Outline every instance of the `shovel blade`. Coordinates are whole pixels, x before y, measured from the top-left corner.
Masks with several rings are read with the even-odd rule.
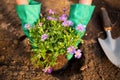
[[[113,37],[109,37],[104,40],[99,38],[98,39],[98,40],[103,50],[110,61],[116,66],[120,68],[120,38],[114,39],[111,38]]]

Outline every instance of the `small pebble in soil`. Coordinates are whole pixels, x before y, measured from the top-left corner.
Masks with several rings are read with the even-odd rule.
[[[13,40],[13,44],[18,44],[18,40]]]
[[[83,71],[88,68],[88,65],[85,65],[81,67],[80,70]]]
[[[87,32],[85,35],[86,36],[88,36]]]
[[[5,50],[7,48],[4,47],[1,49]]]
[[[5,56],[1,56],[0,59],[0,61],[4,61],[5,60]]]

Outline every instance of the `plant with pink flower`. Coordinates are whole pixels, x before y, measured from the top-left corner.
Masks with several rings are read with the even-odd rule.
[[[49,10],[49,15],[45,17],[44,16],[39,19],[35,26],[36,27],[32,27],[29,29],[30,35],[30,36],[33,40],[34,41],[30,43],[34,48],[32,50],[34,54],[33,55],[31,59],[33,63],[37,66],[38,66],[42,67],[44,72],[46,73],[50,73],[54,70],[53,67],[55,67],[59,62],[56,61],[60,61],[58,57],[62,55],[65,55],[64,58],[66,57],[67,60],[70,60],[74,55],[76,59],[81,57],[81,51],[78,49],[77,51],[78,46],[77,42],[81,43],[82,41],[80,35],[75,34],[76,30],[77,29],[81,34],[83,30],[80,25],[78,25],[78,29],[77,26],[75,30],[75,28],[71,27],[73,26],[73,22],[68,20],[67,19],[67,15],[65,13],[60,16],[57,16],[55,12],[53,10]]]

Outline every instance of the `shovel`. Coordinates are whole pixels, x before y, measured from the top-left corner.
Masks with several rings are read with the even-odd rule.
[[[101,9],[104,26],[104,29],[107,35],[107,38],[103,40],[103,39],[98,38],[98,40],[103,50],[110,61],[116,66],[120,68],[120,38],[114,39],[113,39],[111,35],[111,31],[112,27],[111,22],[108,16],[108,14],[105,8],[102,7]]]

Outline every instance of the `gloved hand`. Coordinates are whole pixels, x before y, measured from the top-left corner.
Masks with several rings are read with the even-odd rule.
[[[75,29],[77,25],[78,26],[80,24],[85,25],[85,29],[93,13],[95,6],[82,4],[74,4],[70,6],[69,20],[71,20],[74,24],[73,28],[74,27]],[[82,36],[84,35],[86,30],[84,30],[84,31],[80,36],[80,37],[84,37]],[[78,33],[77,30],[76,32]]]
[[[32,38],[30,37],[28,29],[24,27],[26,25],[24,24],[29,24],[33,26],[35,23],[40,17],[41,3],[37,2],[33,0],[28,0],[29,2],[28,6],[27,4],[25,5],[17,5],[16,7],[16,11],[22,23],[22,27],[24,34],[28,37],[31,42],[32,40]]]
[[[78,28],[79,23],[81,25],[79,26],[84,25],[84,29],[85,28],[82,32],[80,32],[76,30],[75,33],[75,34],[79,34],[80,36],[80,38],[82,38],[86,31],[86,27],[93,13],[95,6],[88,5],[82,4],[74,4],[70,6],[70,10],[69,17],[68,19],[73,22],[74,25],[73,26],[75,30],[77,26]],[[71,59],[73,56],[73,54],[70,54],[65,57],[69,60],[71,60]],[[81,42],[77,41],[79,42],[76,42],[76,46],[79,46],[77,45]]]

